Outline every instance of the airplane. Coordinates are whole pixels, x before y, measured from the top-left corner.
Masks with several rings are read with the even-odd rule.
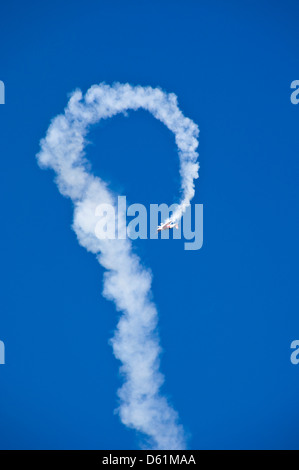
[[[175,227],[177,230],[178,228],[178,224],[170,220],[164,223],[162,223],[159,227],[158,225],[157,231],[159,232],[163,230],[172,229]]]

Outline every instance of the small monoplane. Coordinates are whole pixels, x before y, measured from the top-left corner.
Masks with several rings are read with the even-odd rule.
[[[166,222],[158,226],[157,231],[159,232],[163,230],[169,230],[174,228],[178,229],[178,224],[171,220]]]

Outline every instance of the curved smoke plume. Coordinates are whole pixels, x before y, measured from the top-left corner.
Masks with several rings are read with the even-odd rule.
[[[119,412],[122,423],[144,434],[152,448],[165,449],[180,449],[185,447],[184,429],[178,423],[178,415],[169,405],[165,397],[161,396],[160,389],[164,379],[159,370],[159,341],[155,331],[157,320],[157,309],[150,299],[151,275],[142,265],[138,257],[132,253],[131,241],[127,239],[121,240],[98,239],[95,234],[95,227],[99,219],[95,215],[96,206],[105,203],[116,205],[115,197],[102,180],[89,172],[85,156],[86,136],[91,125],[99,121],[130,109],[135,110],[142,108],[149,111],[153,116],[164,123],[174,134],[179,153],[182,195],[180,204],[172,218],[179,220],[194,194],[194,179],[198,177],[197,148],[198,127],[189,119],[184,116],[178,107],[176,96],[154,88],[116,84],[112,86],[101,84],[92,86],[83,97],[80,89],[73,93],[63,114],[53,119],[45,137],[41,142],[41,149],[37,157],[39,164],[42,168],[52,168],[56,173],[56,182],[61,193],[72,200],[74,207],[73,228],[81,245],[96,255],[98,261],[106,270],[104,277],[104,296],[115,303],[117,310],[122,312],[112,343],[114,354],[120,360],[124,383],[118,392],[120,400]]]

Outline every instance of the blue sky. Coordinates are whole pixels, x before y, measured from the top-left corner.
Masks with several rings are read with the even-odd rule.
[[[290,83],[298,77],[299,5],[294,1],[277,2],[167,1],[74,1],[4,2],[0,20],[0,78],[6,85],[6,104],[0,107],[0,130],[2,225],[0,338],[6,345],[6,365],[0,367],[0,448],[136,449],[139,441],[134,431],[126,429],[113,412],[117,405],[116,390],[121,384],[119,366],[109,345],[118,317],[113,304],[101,297],[103,270],[91,255],[79,246],[71,229],[72,205],[57,192],[52,173],[39,170],[35,156],[51,119],[63,111],[69,93],[78,87],[85,91],[94,83],[119,81],[160,87],[177,94],[182,111],[200,127],[199,161],[201,166],[194,202],[204,204],[204,246],[197,252],[184,251],[181,241],[137,241],[135,247],[142,260],[153,272],[153,296],[159,311],[159,329],[163,351],[161,369],[167,378],[162,390],[179,413],[181,421],[190,436],[190,449],[273,448],[298,448],[299,428],[298,392],[299,367],[290,363],[290,343],[299,338],[298,249],[299,106],[290,104]],[[143,111],[117,117],[92,129],[89,155],[94,172],[108,181],[112,190],[125,194],[130,202],[153,203],[174,202],[179,190],[178,161],[173,137],[165,127]]]

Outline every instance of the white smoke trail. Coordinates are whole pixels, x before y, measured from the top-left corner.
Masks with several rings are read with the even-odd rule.
[[[164,379],[159,370],[159,343],[155,330],[157,319],[157,309],[150,299],[151,275],[141,264],[139,258],[133,254],[130,239],[118,240],[98,239],[95,234],[95,227],[99,219],[95,215],[96,208],[99,204],[108,203],[115,206],[115,197],[102,180],[89,172],[84,149],[87,143],[86,138],[90,125],[121,112],[142,108],[149,111],[153,116],[164,123],[174,134],[179,153],[182,194],[181,202],[173,218],[179,220],[194,194],[194,179],[198,177],[197,148],[198,127],[179,110],[176,96],[151,87],[131,86],[127,84],[115,84],[111,87],[105,84],[91,86],[84,97],[79,89],[73,93],[63,115],[59,115],[52,121],[45,138],[41,142],[41,150],[37,156],[40,167],[54,169],[59,190],[65,196],[71,198],[74,205],[74,215],[73,228],[81,245],[96,255],[99,262],[107,271],[104,276],[104,296],[114,301],[117,309],[122,312],[112,343],[114,354],[122,363],[121,369],[124,379],[124,384],[118,392],[120,399],[119,414],[124,424],[144,434],[152,448],[163,449],[185,449],[185,440],[183,428],[178,423],[178,415],[159,392]]]

